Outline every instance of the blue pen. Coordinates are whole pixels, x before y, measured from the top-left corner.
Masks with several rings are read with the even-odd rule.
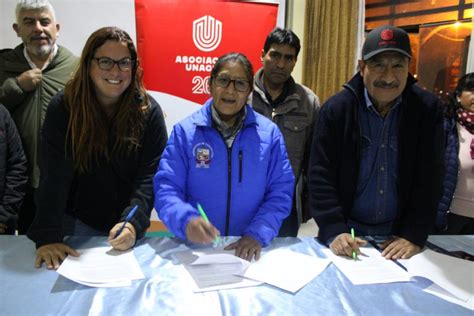
[[[138,208],[138,205],[135,205],[131,210],[127,216],[124,222],[120,228],[117,232],[113,239],[116,239],[122,232],[125,227],[126,223],[127,223],[131,220],[135,213]]]

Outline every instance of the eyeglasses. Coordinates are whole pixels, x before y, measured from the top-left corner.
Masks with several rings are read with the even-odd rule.
[[[211,78],[215,79],[213,81],[218,87],[227,88],[232,82],[234,85],[234,87],[237,91],[242,92],[246,92],[250,89],[250,85],[249,81],[241,79],[231,79],[230,77],[223,75],[218,75]]]
[[[101,57],[97,58],[92,58],[97,61],[98,67],[103,70],[111,70],[114,66],[116,63],[121,71],[130,71],[134,65],[135,61],[128,57],[123,58],[117,61],[107,57]]]

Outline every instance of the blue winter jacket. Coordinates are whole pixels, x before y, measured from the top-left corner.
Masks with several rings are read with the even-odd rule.
[[[221,134],[214,128],[211,115],[212,98],[204,104],[201,109],[174,126],[173,130],[160,162],[159,167],[154,179],[155,206],[160,218],[177,237],[186,239],[186,226],[192,218],[200,216],[195,204],[200,203],[205,211],[211,223],[220,231],[221,235],[232,236],[249,236],[260,242],[263,247],[267,246],[277,234],[282,222],[290,214],[294,184],[294,178],[282,135],[276,125],[266,118],[252,110],[250,106],[246,105],[247,114],[242,128],[236,137],[232,147],[228,149]]]
[[[443,191],[439,205],[436,223],[437,232],[446,230],[447,224],[447,215],[456,189],[459,166],[459,139],[455,118],[444,118],[445,140],[446,145],[445,158],[445,172],[443,182]]]

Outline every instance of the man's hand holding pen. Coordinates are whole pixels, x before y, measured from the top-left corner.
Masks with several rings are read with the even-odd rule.
[[[334,254],[339,255],[347,256],[353,259],[353,251],[358,255],[360,255],[360,251],[359,247],[366,245],[367,241],[364,240],[358,237],[353,238],[350,233],[342,233],[335,238],[330,244],[330,248]]]

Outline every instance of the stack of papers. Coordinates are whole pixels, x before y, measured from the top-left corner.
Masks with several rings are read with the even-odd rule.
[[[456,304],[474,310],[474,262],[449,256],[435,252],[426,248],[423,252],[418,254],[407,260],[401,260],[401,263],[408,269],[408,273],[412,276],[420,276],[429,279],[435,283],[423,291],[425,291],[429,293]]]
[[[189,273],[196,285],[193,289],[194,292],[200,292],[254,286],[262,284],[256,281],[244,279],[243,277],[236,275],[249,266],[250,262],[235,256],[233,251],[225,251],[212,248],[199,251],[190,250],[179,252],[175,254],[176,259],[183,264],[185,268]]]
[[[322,272],[330,263],[330,259],[324,259],[294,252],[287,249],[276,249],[263,254],[259,260],[250,264],[248,268],[239,275],[252,279],[264,282],[271,285],[278,287],[292,293],[296,292],[303,287]]]
[[[193,290],[196,292],[234,288],[241,287],[254,286],[266,283],[294,293],[303,287],[324,270],[330,262],[329,260],[310,256],[285,249],[280,249],[264,252],[259,260],[251,263],[235,256],[233,251],[221,251],[214,249],[209,249],[205,251],[185,251],[175,254],[176,258],[183,264],[192,277],[197,287]]]
[[[57,271],[61,275],[69,279],[81,284],[93,287],[115,287],[130,286],[132,280],[145,278],[143,274],[132,250],[122,251],[115,250],[110,247],[96,247],[98,248],[78,249],[79,257],[68,256],[63,262]]]
[[[330,249],[323,249],[324,253],[336,266],[354,285],[399,282],[407,282],[411,280],[409,274],[394,262],[390,260],[385,259],[378,250],[372,247],[363,247],[360,248],[363,255],[359,255],[357,260],[348,257],[335,255]]]

